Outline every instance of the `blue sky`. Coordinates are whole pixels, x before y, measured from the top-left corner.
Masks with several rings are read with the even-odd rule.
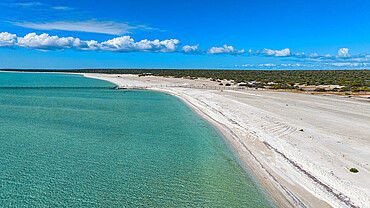
[[[343,0],[333,1],[298,1],[268,1],[264,0],[256,1],[179,0],[153,1],[94,0],[64,1],[59,0],[47,1],[40,0],[34,1],[2,0],[0,4],[0,68],[243,68],[247,69],[262,68],[271,69],[310,68],[369,68],[370,64],[370,1]]]

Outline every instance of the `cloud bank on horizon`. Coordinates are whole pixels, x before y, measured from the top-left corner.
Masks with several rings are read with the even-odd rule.
[[[146,39],[136,42],[129,36],[124,36],[115,38],[99,43],[98,41],[92,40],[87,41],[72,37],[65,37],[51,36],[45,33],[38,35],[35,33],[30,33],[22,37],[17,37],[17,35],[6,32],[2,32],[0,35],[0,47],[18,47],[43,51],[61,51],[67,49],[72,49],[82,51],[96,51],[127,52],[177,52],[180,44],[180,41],[176,39],[164,40],[163,41],[155,40],[151,41]]]
[[[146,39],[137,42],[129,36],[123,36],[114,38],[106,41],[100,42],[93,40],[80,40],[80,38],[51,36],[49,34],[45,33],[38,35],[35,33],[30,33],[22,37],[6,32],[0,32],[0,47],[16,48],[17,47],[29,49],[33,49],[43,51],[62,51],[68,49],[73,49],[79,51],[106,51],[122,53],[137,52],[153,52],[172,53],[179,52],[187,54],[231,55],[242,55],[257,56],[259,55],[273,57],[290,57],[320,61],[321,60],[336,60],[340,59],[345,60],[360,61],[369,60],[370,56],[364,53],[357,55],[351,55],[348,48],[339,48],[337,55],[320,55],[317,53],[306,54],[302,52],[292,53],[289,48],[287,48],[280,50],[265,49],[259,50],[244,50],[246,49],[237,50],[232,46],[224,45],[221,47],[211,47],[209,50],[199,49],[199,44],[193,46],[187,45],[183,46],[180,51],[181,40],[175,39],[161,40],[156,39],[151,41]],[[269,67],[273,65],[254,65],[257,66],[264,66]],[[285,65],[288,66],[301,66],[299,65]]]

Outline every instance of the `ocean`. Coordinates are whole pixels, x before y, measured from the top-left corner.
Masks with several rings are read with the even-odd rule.
[[[77,74],[0,72],[0,207],[140,207],[276,207],[271,198],[256,180],[249,170],[243,167],[239,160],[216,129],[198,115],[189,107],[177,98],[161,92],[141,90],[116,90],[114,84],[104,81],[86,78]]]

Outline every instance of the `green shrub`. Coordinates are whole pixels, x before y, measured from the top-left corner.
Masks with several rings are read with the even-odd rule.
[[[359,172],[356,168],[352,168],[351,167],[350,172],[355,173]]]

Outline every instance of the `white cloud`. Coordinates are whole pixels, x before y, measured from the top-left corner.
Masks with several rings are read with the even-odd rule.
[[[30,33],[23,37],[17,37],[16,35],[5,32],[0,33],[0,47],[15,46],[21,47],[29,49],[34,49],[44,51],[69,49],[82,50],[113,51],[111,52],[177,52],[181,42],[176,39],[172,39],[160,41],[159,39],[151,41],[146,39],[136,42],[129,36],[124,36],[116,38],[106,41],[100,43],[94,40],[87,41],[83,41],[78,38],[70,37],[65,37],[51,36],[45,33],[38,35],[35,33]]]
[[[293,55],[293,56],[301,58],[307,57],[305,53],[303,52],[298,52],[291,55]]]
[[[54,6],[50,8],[53,8],[51,9],[60,10],[73,10],[73,8],[64,6]]]
[[[303,52],[296,52],[298,53],[291,54],[291,56],[299,58],[318,58],[321,56],[317,53],[314,53],[306,54]]]
[[[25,2],[13,3],[7,2],[9,3],[0,3],[0,5],[4,5],[10,7],[15,7],[13,6],[19,7],[23,7],[24,9],[28,9],[49,10],[50,12],[53,10],[65,11],[74,10],[74,8],[66,6],[54,6],[49,4],[38,2]]]
[[[294,57],[301,58],[305,58],[306,60],[318,62],[329,61],[345,61],[360,62],[364,62],[368,61],[370,56],[365,53],[363,53],[355,55],[349,54],[349,49],[347,48],[340,48],[337,53],[336,55],[329,55],[331,54],[324,55],[320,55],[317,53],[312,53],[307,56],[308,55],[304,55],[304,53],[298,54],[299,53],[294,54]]]
[[[28,2],[24,3],[16,3],[14,4],[20,6],[29,7],[39,6],[43,5],[41,2]]]
[[[343,69],[347,68],[360,69],[364,67],[369,67],[370,63],[365,63],[361,62],[355,63],[357,62],[335,62],[333,63],[308,64],[294,63],[290,63],[274,64],[270,63],[258,64],[246,64],[239,66],[240,65],[235,65],[235,67],[240,67],[252,69],[292,69],[296,68],[300,69],[304,68],[305,69],[331,69],[336,68]]]
[[[363,67],[370,66],[370,63],[358,63],[346,62],[343,62],[339,63],[330,63],[329,65],[335,66],[338,67]]]
[[[224,45],[222,46],[224,47],[214,47],[210,48],[207,52],[209,54],[233,54],[231,55],[241,54],[245,53],[245,50],[244,49],[240,50],[236,50],[233,46],[227,46],[226,44]]]
[[[227,54],[231,55],[244,54],[246,50],[238,50],[231,46],[213,47],[206,51],[202,49],[199,49],[199,44],[191,46],[187,45],[183,46],[180,51],[179,50],[181,43],[178,39],[158,40],[149,40],[145,39],[137,42],[129,36],[123,36],[111,39],[103,42],[99,42],[95,40],[90,40],[88,41],[73,37],[65,37],[51,36],[46,33],[39,35],[35,33],[30,33],[23,37],[18,37],[14,34],[6,32],[0,32],[0,47],[19,47],[44,51],[72,49],[77,50],[84,51],[88,50],[95,51],[129,52],[180,52],[188,54]],[[348,48],[341,48],[336,56],[329,55],[323,56],[316,53],[311,53],[307,55],[304,53],[291,53],[289,48],[281,50],[264,49],[260,51],[256,50],[256,51],[249,50],[248,55],[261,55],[273,57],[287,57],[300,59],[300,61],[305,61],[325,64],[325,62],[335,64],[331,66],[344,64],[345,62],[356,63],[370,63],[370,56],[364,53],[356,55],[351,55]],[[287,65],[262,64],[258,65],[244,65],[244,67],[299,67],[304,65]],[[354,64],[353,66],[369,66],[365,64],[359,65]]]
[[[14,46],[14,45],[16,41],[16,36],[15,34],[11,34],[7,32],[3,32],[1,33],[0,34],[0,47],[10,47]]]
[[[177,51],[180,44],[180,41],[176,39],[173,39],[161,41],[157,40],[151,41],[147,40],[147,39],[136,42],[129,36],[123,36],[121,37],[115,38],[101,43],[101,49],[116,52],[131,52],[144,51],[149,52],[147,51],[154,52],[175,52]]]
[[[307,65],[301,64],[295,63],[297,64],[277,64],[269,63],[266,63],[262,64],[248,64],[242,65],[242,67],[249,68],[285,68],[289,67],[293,68],[298,67],[307,67]]]
[[[23,23],[17,22],[10,22],[14,25],[20,26],[22,27],[35,29],[42,30],[53,30],[74,31],[86,32],[97,33],[119,35],[130,33],[132,30],[140,28],[150,30],[156,30],[153,28],[147,27],[143,25],[137,26],[132,26],[125,23],[120,23],[112,21],[103,21],[89,20],[87,21],[81,21],[77,22],[73,21],[66,21],[48,22],[44,23],[22,22]]]
[[[20,47],[31,49],[44,50],[46,51],[51,50],[62,50],[70,48],[74,48],[83,50],[87,48],[95,42],[87,41],[81,41],[80,39],[71,37],[67,37],[49,36],[49,34],[44,33],[40,35],[38,35],[35,33],[30,33],[23,37],[19,37],[18,36],[16,45]]]
[[[283,57],[292,55],[290,53],[290,49],[288,48],[280,50],[262,49],[261,54],[268,55],[266,56],[270,56]]]
[[[76,38],[74,43],[74,47],[79,50],[98,50],[100,49],[100,45],[97,41],[93,40],[87,41],[82,41],[78,38]]]
[[[341,48],[338,50],[337,57],[340,58],[347,58],[352,56],[349,54],[349,49],[347,48]]]
[[[296,63],[294,64],[280,64],[281,67],[307,67],[307,65],[303,64]]]
[[[317,53],[312,53],[308,55],[308,57],[312,58],[316,58],[321,56]]]
[[[260,64],[257,66],[264,67],[274,67],[278,65],[275,64],[267,63],[265,64]]]
[[[347,61],[360,62],[370,62],[370,55],[362,54],[361,54],[357,56],[352,56],[351,58],[345,59],[343,59]]]
[[[262,50],[256,50],[254,51],[250,49],[249,52],[248,50],[249,55],[261,55],[270,56],[281,57],[292,56],[292,55],[289,48],[286,48],[281,50],[277,50],[267,49],[266,48]],[[297,57],[304,57],[307,56],[303,53],[297,53],[293,55]]]
[[[198,54],[202,52],[198,49],[199,45],[200,44],[198,44],[193,46],[187,45],[183,46],[182,48],[182,52],[192,54]]]

